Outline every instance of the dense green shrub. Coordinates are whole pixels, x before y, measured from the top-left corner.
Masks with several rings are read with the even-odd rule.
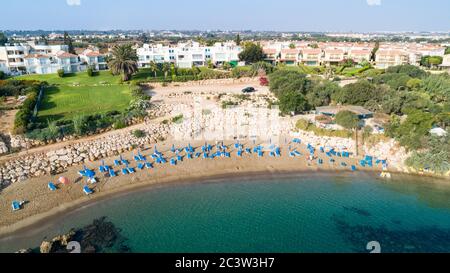
[[[133,132],[132,130],[132,135],[137,138],[141,138],[145,137],[146,133],[145,135],[145,131],[141,130],[134,130]]]
[[[88,76],[91,77],[95,76],[94,75],[94,71],[92,67],[89,67],[86,71]]]
[[[58,76],[61,78],[65,76],[65,73],[64,69],[58,69],[57,72]]]

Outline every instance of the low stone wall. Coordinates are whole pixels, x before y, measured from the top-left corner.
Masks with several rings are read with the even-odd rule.
[[[247,83],[254,82],[258,81],[258,78],[242,77],[244,78],[236,78],[216,79],[212,79],[195,81],[179,82],[175,82],[169,83],[165,86],[168,87],[175,87],[180,86],[184,87],[189,86],[210,85],[216,85],[237,84],[242,84]],[[159,88],[163,87],[163,83],[150,83],[149,85],[155,88]]]
[[[124,151],[132,149],[133,146],[139,146],[158,142],[160,139],[167,138],[169,131],[169,125],[165,124],[143,124],[139,129],[145,131],[146,135],[141,138],[137,138],[132,135],[130,130],[115,134],[112,134],[95,140],[77,143],[72,145],[68,145],[58,150],[53,150],[48,152],[22,156],[6,162],[0,166],[0,188],[3,188],[12,183],[25,180],[28,178],[41,176],[47,174],[55,174],[63,172],[68,167],[74,165],[78,165],[88,161],[93,161],[102,158],[115,155]]]

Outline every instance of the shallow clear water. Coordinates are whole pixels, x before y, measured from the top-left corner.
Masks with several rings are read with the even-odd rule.
[[[450,252],[450,186],[407,176],[401,176],[389,181],[380,180],[364,173],[333,176],[328,174],[306,174],[279,176],[267,175],[255,178],[237,178],[209,181],[203,183],[174,185],[127,194],[87,206],[13,238],[0,240],[0,251],[14,251],[20,248],[38,246],[43,238],[66,232],[73,227],[81,227],[104,215],[121,229],[123,236],[127,238],[126,245],[130,247],[132,252],[368,252],[365,247],[369,241],[379,241],[382,252]]]

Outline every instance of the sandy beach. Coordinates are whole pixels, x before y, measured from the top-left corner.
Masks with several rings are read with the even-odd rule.
[[[245,154],[241,158],[236,155],[237,149],[234,148],[234,142],[224,142],[231,154],[230,158],[203,159],[202,157],[191,159],[185,158],[175,166],[168,164],[155,164],[153,169],[136,170],[134,174],[123,175],[119,173],[117,177],[110,177],[97,171],[102,161],[85,163],[87,167],[96,171],[97,184],[88,184],[85,178],[81,178],[78,173],[82,166],[70,167],[65,173],[54,176],[44,176],[13,184],[2,191],[0,201],[0,235],[5,236],[28,226],[44,221],[50,217],[79,207],[87,203],[106,198],[112,195],[154,185],[161,185],[176,182],[190,182],[201,181],[206,178],[244,175],[250,175],[254,173],[274,173],[308,171],[350,171],[350,165],[357,165],[358,158],[335,158],[336,162],[332,164],[324,153],[316,152],[316,158],[308,164],[308,152],[305,145],[289,143],[281,145],[281,157],[270,157],[267,151],[261,159],[255,154]],[[51,181],[56,182],[61,175],[70,179],[71,183],[67,185],[58,184],[58,190],[51,192],[46,185]],[[162,152],[168,160],[175,155],[170,150],[172,143],[167,142],[158,145],[158,151]],[[10,205],[13,200],[23,200],[27,201],[21,210],[13,212]],[[130,167],[136,168],[137,163],[133,159],[133,154],[138,151],[131,151],[121,155],[130,162]],[[153,147],[148,146],[140,150],[148,159],[153,152]],[[292,157],[288,155],[289,146],[301,152],[302,156]],[[83,193],[82,187],[87,184],[95,193],[87,196]],[[364,168],[364,171],[374,171],[378,173],[382,170],[380,165],[372,168]],[[111,166],[117,157],[105,158],[105,164]],[[193,147],[200,147],[204,142],[191,143]],[[174,143],[177,148],[186,146],[186,143]],[[240,142],[246,147],[253,147],[252,143]],[[323,164],[318,165],[318,158],[323,158]],[[114,170],[118,171],[123,167],[117,166]],[[341,166],[341,162],[345,162],[347,167]]]

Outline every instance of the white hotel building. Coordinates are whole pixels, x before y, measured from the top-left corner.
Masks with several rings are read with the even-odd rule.
[[[217,43],[213,46],[202,46],[196,42],[190,42],[188,43],[180,43],[176,46],[164,46],[161,44],[144,44],[143,47],[137,49],[138,63],[140,67],[148,67],[151,62],[160,63],[168,62],[173,63],[180,68],[190,68],[193,66],[205,66],[210,60],[214,65],[219,65],[225,62],[238,62],[239,60],[238,54],[242,51],[241,46],[236,46],[234,42],[221,43]]]
[[[63,69],[67,73],[73,73],[83,71],[90,65],[97,70],[106,69],[106,64],[104,56],[93,50],[89,49],[79,56],[68,53],[68,45],[40,45],[33,42],[27,43],[7,44],[4,46],[0,46],[0,70],[12,75],[29,74],[42,74],[57,73],[58,69]]]

